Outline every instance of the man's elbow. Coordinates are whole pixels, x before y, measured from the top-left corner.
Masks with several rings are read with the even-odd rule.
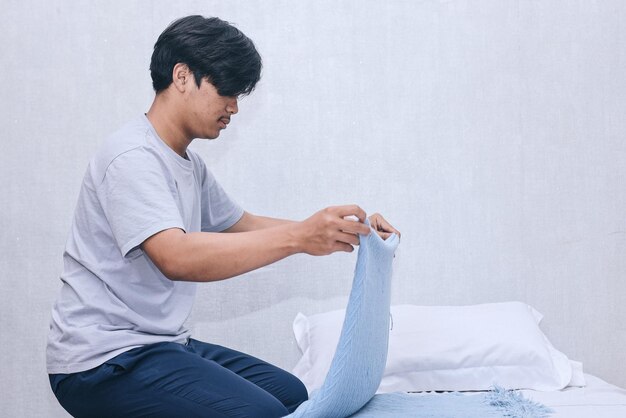
[[[158,263],[155,263],[156,266],[165,277],[172,281],[189,281],[189,273],[184,267],[183,263],[177,260],[162,260]]]

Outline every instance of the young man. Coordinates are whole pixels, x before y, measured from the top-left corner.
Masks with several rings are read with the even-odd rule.
[[[194,138],[217,138],[238,111],[237,97],[251,93],[260,77],[261,59],[252,42],[238,30],[220,19],[191,16],[175,21],[161,35],[155,45],[150,67],[156,96],[150,110],[111,135],[91,161],[85,175],[64,256],[61,293],[53,309],[47,349],[47,365],[52,388],[63,408],[76,417],[277,417],[287,415],[308,397],[300,380],[275,366],[234,350],[194,340],[185,324],[193,303],[197,283],[231,278],[300,252],[321,256],[338,251],[352,251],[359,234],[369,234],[364,211],[355,205],[331,207],[318,212],[301,223],[253,215],[245,211],[229,198],[197,155],[187,148]],[[379,215],[369,217],[372,226],[383,238],[396,230]]]

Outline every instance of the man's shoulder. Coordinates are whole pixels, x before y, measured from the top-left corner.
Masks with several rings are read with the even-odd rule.
[[[114,159],[118,155],[131,150],[145,146],[148,144],[147,140],[150,133],[150,128],[145,119],[146,118],[138,117],[128,122],[107,137],[98,151],[96,156],[101,158],[110,159]]]
[[[109,166],[117,159],[121,156],[135,155],[137,158],[141,158],[145,155],[154,153],[148,152],[151,147],[149,138],[150,134],[150,127],[144,117],[138,117],[128,122],[107,137],[100,146],[90,163],[92,170],[96,171],[98,177],[103,177]]]

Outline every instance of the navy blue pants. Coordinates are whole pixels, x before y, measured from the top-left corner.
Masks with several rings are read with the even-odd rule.
[[[172,343],[157,343],[133,349],[118,356],[91,370],[70,374],[50,374],[50,382],[54,393],[62,406],[75,417],[169,417],[283,417],[296,409],[298,405],[307,399],[307,392],[304,386],[296,377],[285,371],[251,356],[227,348],[190,339],[187,345]]]

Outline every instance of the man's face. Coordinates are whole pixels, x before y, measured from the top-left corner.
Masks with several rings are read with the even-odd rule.
[[[187,119],[189,128],[193,137],[198,138],[214,139],[218,137],[221,131],[227,127],[232,115],[238,113],[237,97],[223,96],[219,95],[216,88],[204,78],[198,88],[194,80],[191,81],[191,85],[188,92],[185,96],[185,100],[188,105],[187,109],[189,117]]]

